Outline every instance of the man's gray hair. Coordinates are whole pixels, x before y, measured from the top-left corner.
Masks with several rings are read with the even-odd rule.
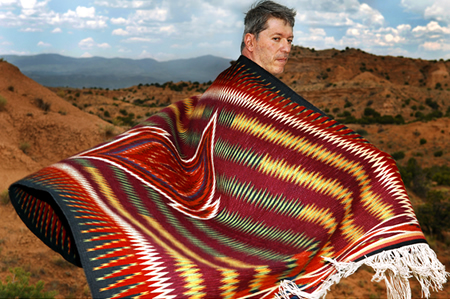
[[[275,2],[268,0],[263,0],[255,3],[247,13],[244,20],[244,24],[245,26],[241,46],[241,53],[245,46],[244,38],[247,33],[253,34],[257,38],[258,38],[259,33],[266,29],[267,29],[267,23],[268,19],[272,17],[280,19],[286,22],[292,27],[294,28],[296,11],[288,8]]]

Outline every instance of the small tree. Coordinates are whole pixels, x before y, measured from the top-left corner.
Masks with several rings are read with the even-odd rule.
[[[421,225],[422,229],[427,233],[439,240],[443,241],[445,239],[443,234],[446,230],[450,229],[450,203],[443,198],[447,195],[441,191],[432,190],[428,192],[426,199],[426,203],[422,205],[417,208],[417,216],[418,220]]]
[[[29,285],[29,278],[31,274],[27,272],[21,268],[14,268],[9,271],[14,275],[6,277],[6,282],[4,285],[0,280],[0,298],[54,298],[57,293],[56,291],[51,292],[47,292],[43,291],[44,286],[44,282],[40,281],[35,285]]]

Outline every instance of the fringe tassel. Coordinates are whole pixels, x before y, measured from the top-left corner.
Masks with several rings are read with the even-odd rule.
[[[434,291],[442,290],[450,273],[445,271],[445,266],[438,260],[434,251],[430,248],[428,244],[414,244],[416,245],[405,246],[397,249],[385,251],[357,262],[338,262],[329,258],[324,259],[333,264],[337,272],[325,280],[319,288],[312,293],[303,292],[293,281],[283,280],[279,287],[279,292],[276,296],[277,299],[288,299],[295,295],[301,299],[315,299],[324,298],[332,285],[338,283],[341,279],[349,276],[355,272],[358,268],[364,264],[372,267],[375,271],[372,281],[378,282],[384,279],[387,289],[387,297],[390,299],[411,299],[411,291],[409,283],[409,279],[413,276],[418,280],[422,288],[422,297],[430,297],[430,288]]]

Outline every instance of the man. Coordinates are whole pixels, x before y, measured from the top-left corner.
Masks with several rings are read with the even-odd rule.
[[[242,55],[231,67],[220,74],[204,94],[176,102],[115,139],[48,167],[10,186],[10,198],[17,212],[30,229],[50,247],[74,264],[84,267],[93,298],[272,298],[277,295],[286,298],[323,298],[332,284],[351,274],[363,263],[375,268],[378,277],[385,277],[386,268],[397,274],[386,284],[394,298],[408,297],[408,277],[419,275],[426,296],[429,286],[439,288],[447,280],[445,269],[427,244],[418,224],[394,161],[351,130],[331,120],[274,76],[283,71],[291,45],[295,12],[269,1],[257,3],[246,16]]]
[[[272,1],[261,1],[247,13],[244,22],[245,27],[241,49],[242,54],[256,63],[272,74],[275,75],[282,73],[290,52],[293,39],[293,30],[296,12]]]

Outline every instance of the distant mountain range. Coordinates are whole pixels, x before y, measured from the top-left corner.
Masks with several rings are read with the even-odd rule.
[[[219,73],[230,66],[230,60],[210,55],[193,58],[159,62],[153,59],[143,59],[137,60],[121,58],[103,58],[99,57],[85,58],[76,58],[64,56],[57,54],[42,54],[30,56],[4,55],[0,56],[10,63],[18,67],[23,74],[41,84],[50,87],[72,87],[76,88],[91,87],[98,87],[114,89],[128,87],[139,84],[187,81],[203,83],[214,80]]]

